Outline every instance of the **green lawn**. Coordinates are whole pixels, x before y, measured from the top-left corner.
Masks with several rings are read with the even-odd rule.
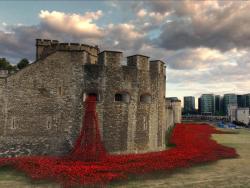
[[[212,187],[223,187],[228,188],[232,187],[236,188],[240,187],[245,188],[250,188],[250,130],[242,129],[241,130],[237,130],[238,134],[223,134],[213,135],[212,138],[224,145],[236,148],[237,151],[240,157],[235,159],[226,159],[211,163],[196,166],[186,169],[178,169],[174,171],[165,173],[157,173],[136,177],[132,177],[126,181],[113,183],[106,187],[117,188],[129,187],[134,188],[156,188],[177,187],[181,188],[183,187],[187,188]],[[59,187],[58,185],[44,181],[38,182],[32,182],[22,174],[7,168],[0,168],[0,188],[50,188]]]
[[[126,187],[137,188],[141,187],[148,188],[152,187],[157,188],[163,188],[167,187],[182,188],[182,187],[189,188],[197,188],[201,187],[208,188],[214,187],[215,188],[219,187],[228,188],[250,188],[250,130],[242,129],[240,130],[236,130],[237,134],[215,134],[211,137],[217,141],[217,142],[230,147],[234,147],[237,151],[240,157],[233,159],[228,159],[220,160],[216,162],[208,163],[203,165],[199,165],[186,169],[178,169],[174,171],[167,173],[155,174],[151,174],[144,177],[137,178],[133,178],[129,181],[126,182],[113,184],[111,187],[113,188],[120,187]]]

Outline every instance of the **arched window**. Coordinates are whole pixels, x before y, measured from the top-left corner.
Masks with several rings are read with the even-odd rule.
[[[116,94],[115,95],[115,101],[122,101],[122,94],[118,93]]]
[[[115,101],[126,102],[124,103],[129,103],[130,99],[130,95],[128,93],[124,92],[122,93],[116,93],[115,96]]]
[[[89,97],[95,97],[96,101],[99,101],[100,99],[99,95],[97,93],[93,92],[88,92],[90,93],[84,93],[83,100],[84,101],[86,101],[87,97],[91,96]]]
[[[149,102],[150,104],[152,99],[151,95],[147,94],[142,94],[140,97],[140,102],[149,104]]]

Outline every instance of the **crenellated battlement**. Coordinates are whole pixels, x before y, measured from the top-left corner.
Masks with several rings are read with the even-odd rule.
[[[160,73],[165,75],[165,64],[163,61],[159,60],[149,61],[150,57],[143,55],[139,54],[135,54],[127,57],[127,66],[141,71],[151,71],[151,70],[155,72]],[[117,68],[122,66],[123,53],[119,51],[107,51],[105,50],[98,54],[98,64],[112,67],[117,67]]]
[[[86,44],[74,43],[61,43],[57,40],[40,39],[36,39],[36,44],[37,50],[36,55],[37,59],[44,58],[48,56],[50,54],[56,51],[84,51],[88,52],[89,56],[89,63],[92,64],[96,64],[97,60],[99,65],[111,66],[112,67],[117,67],[117,68],[122,66],[122,63],[123,53],[119,51],[115,51],[105,50],[101,52],[100,51],[98,47],[99,46],[91,46]],[[127,57],[127,66],[129,67],[133,67],[138,70],[147,71],[151,71],[151,70],[158,73],[163,73],[165,76],[165,63],[160,60],[149,61],[150,57],[143,55],[139,54],[135,54]]]
[[[49,46],[53,44],[57,44],[60,42],[58,40],[54,40],[42,39],[36,39],[36,45],[47,46]]]
[[[57,40],[40,39],[36,39],[36,59],[38,59],[46,57],[50,54],[56,51],[85,51],[89,53],[89,55],[96,57],[100,50],[99,50],[98,46],[91,46],[86,44],[74,43],[61,43]]]
[[[149,57],[144,55],[136,54],[137,55],[128,56],[127,59],[127,65],[129,66],[133,66],[137,68],[139,70],[144,70],[148,71],[149,69]]]
[[[151,61],[150,62],[150,70],[155,71],[159,73],[164,73],[162,74],[166,75],[166,67],[164,62],[160,60],[153,60]]]
[[[102,52],[98,54],[98,64],[101,64],[106,66],[117,67],[121,67],[121,63],[123,55],[123,53],[119,51],[102,51]]]

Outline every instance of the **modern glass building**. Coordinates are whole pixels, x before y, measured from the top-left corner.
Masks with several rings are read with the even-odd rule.
[[[232,93],[228,94],[224,94],[223,101],[223,105],[224,113],[227,114],[228,114],[228,106],[231,105],[237,105],[237,95]]]
[[[184,99],[184,113],[187,114],[191,114],[195,112],[195,97],[193,96],[185,96]]]
[[[243,107],[243,108],[247,107],[250,108],[250,92],[249,94],[239,95],[237,95],[237,101],[238,107]]]
[[[215,95],[215,115],[221,115],[223,112],[222,107],[223,109],[222,102],[222,97],[219,95]]]
[[[250,108],[250,93],[244,95],[245,99],[245,106],[242,107],[246,107]]]
[[[238,107],[245,107],[246,105],[246,96],[244,95],[237,95],[237,103]]]
[[[202,115],[214,115],[215,113],[215,99],[214,94],[202,94],[200,98],[200,103],[199,107],[200,105],[200,110],[199,110]]]
[[[198,100],[198,111],[200,115],[201,113],[201,97],[199,97]]]

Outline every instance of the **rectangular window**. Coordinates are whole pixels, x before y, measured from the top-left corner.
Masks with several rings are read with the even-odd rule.
[[[58,95],[61,96],[63,95],[63,89],[60,85],[60,87],[58,87]]]
[[[15,117],[12,117],[11,122],[11,129],[16,129],[16,122]]]
[[[50,118],[47,118],[47,127],[46,127],[48,130],[51,129],[52,123],[52,118],[48,117]]]
[[[122,95],[120,94],[116,94],[115,97],[115,101],[122,101]]]
[[[144,116],[143,119],[143,131],[149,130],[148,129],[148,117]]]

